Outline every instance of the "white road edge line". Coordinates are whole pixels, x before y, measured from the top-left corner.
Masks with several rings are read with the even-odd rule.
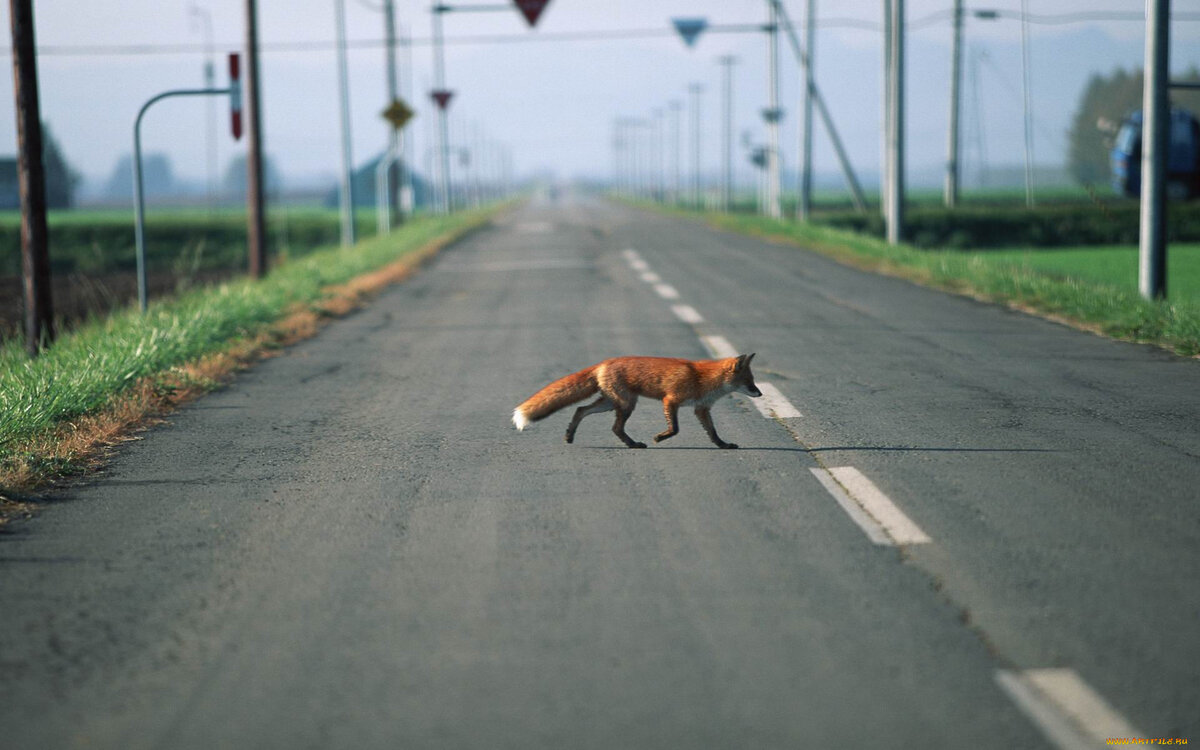
[[[880,525],[863,511],[824,468],[810,468],[810,471],[833,497],[847,514],[864,532],[874,544],[882,546],[894,546],[893,542]]]
[[[636,260],[640,260],[641,258],[637,251],[631,248],[628,248],[624,250],[623,249],[622,254],[628,261],[632,262]]]
[[[890,539],[897,545],[920,544],[932,542],[931,538],[900,510],[873,482],[854,467],[844,466],[825,469],[856,503],[883,528]]]
[[[672,305],[672,311],[681,321],[691,324],[699,324],[704,323],[704,319],[698,311],[689,305],[682,304]]]
[[[671,285],[663,283],[654,284],[655,291],[662,297],[669,300],[679,299],[680,295],[678,291]]]
[[[656,273],[651,271],[645,271],[640,274],[641,281],[652,284],[661,283],[662,281],[661,277]]]
[[[1081,750],[1105,745],[1107,739],[1145,737],[1097,693],[1073,670],[1066,668],[1046,668],[1019,671],[997,670],[995,680],[1025,715],[1061,750]]]

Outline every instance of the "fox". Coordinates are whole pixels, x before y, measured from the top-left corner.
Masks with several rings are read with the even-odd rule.
[[[677,416],[680,406],[692,404],[696,415],[711,441],[721,449],[736,449],[739,445],[722,440],[715,431],[710,412],[712,404],[729,393],[742,392],[752,397],[763,395],[755,384],[750,365],[755,353],[716,360],[690,360],[664,357],[630,356],[608,359],[550,383],[514,409],[512,420],[518,431],[566,407],[600,393],[599,398],[577,409],[566,430],[564,442],[571,444],[581,420],[588,415],[610,411],[617,412],[612,431],[629,448],[647,448],[646,444],[632,439],[625,431],[626,422],[634,410],[639,397],[661,399],[668,429],[654,436],[653,441],[657,444],[677,434],[679,430]]]

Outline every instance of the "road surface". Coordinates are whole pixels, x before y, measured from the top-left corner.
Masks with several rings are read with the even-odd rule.
[[[1097,747],[1122,734],[1200,740],[1200,513],[1200,364],[1148,347],[1109,341],[1022,314],[849,269],[810,253],[578,196],[533,200],[441,254],[427,269],[319,335],[256,367],[123,448],[102,475],[57,494],[36,518],[0,536],[0,723],[4,748],[338,748]],[[755,351],[754,372],[770,399],[725,398],[712,411],[720,436],[743,447],[717,451],[686,407],[675,439],[642,451],[622,448],[606,414],[585,419],[572,446],[562,443],[569,410],[518,434],[509,421],[513,407],[549,381],[612,355],[653,354],[697,358]],[[627,427],[641,441],[664,429],[660,406],[644,400]]]

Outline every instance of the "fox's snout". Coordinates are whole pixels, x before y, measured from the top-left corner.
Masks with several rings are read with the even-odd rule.
[[[746,393],[752,397],[758,397],[762,396],[762,392],[758,389],[754,383],[746,383],[744,386]]]

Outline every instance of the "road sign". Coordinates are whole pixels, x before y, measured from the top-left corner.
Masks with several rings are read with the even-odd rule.
[[[514,0],[514,4],[526,19],[531,28],[535,26],[539,18],[549,1],[550,0]]]
[[[449,90],[434,90],[429,93],[431,97],[442,111],[446,110],[450,101],[454,94],[454,92]]]
[[[683,40],[688,47],[693,47],[698,37],[707,27],[708,23],[706,18],[676,18],[671,20]]]
[[[242,132],[242,104],[239,61],[239,53],[230,53],[228,59],[230,82],[229,90],[231,111],[231,130],[234,140],[240,139]]]
[[[400,98],[396,98],[391,103],[381,114],[392,126],[396,130],[402,129],[409,120],[413,117],[414,113],[412,109]]]

